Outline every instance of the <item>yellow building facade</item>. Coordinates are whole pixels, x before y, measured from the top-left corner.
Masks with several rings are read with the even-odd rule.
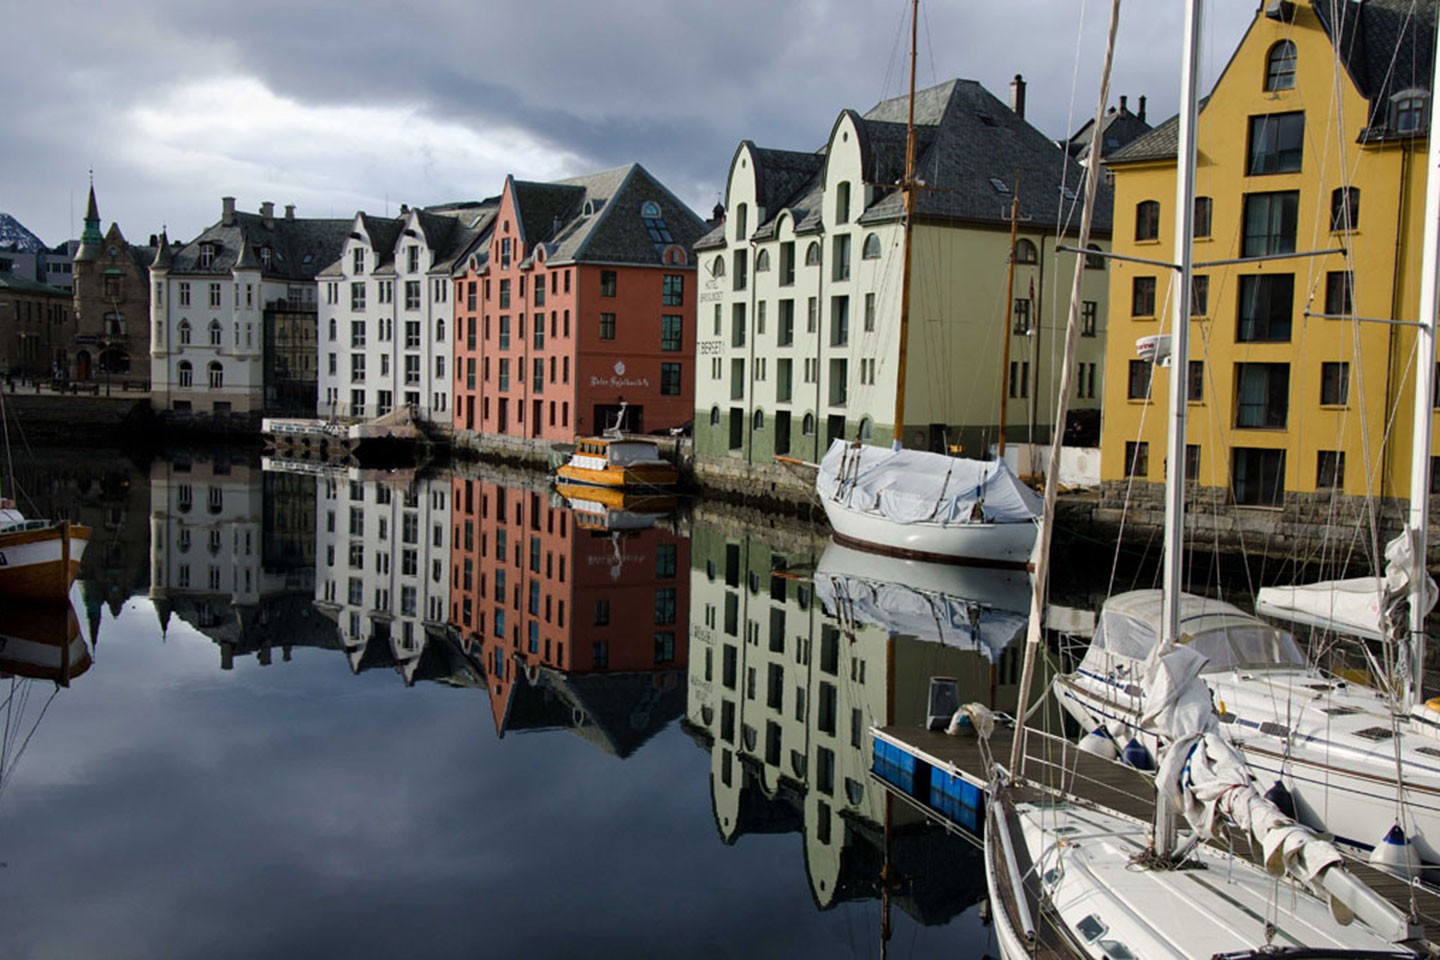
[[[1164,482],[1169,376],[1187,376],[1189,403],[1187,469],[1198,501],[1245,508],[1289,508],[1340,502],[1334,496],[1408,498],[1414,373],[1413,327],[1380,321],[1416,319],[1422,240],[1430,76],[1435,10],[1404,18],[1397,0],[1342,5],[1355,22],[1331,24],[1326,4],[1264,3],[1201,110],[1197,132],[1195,263],[1189,366],[1181,371],[1154,366],[1137,356],[1137,339],[1169,332],[1178,275],[1171,268],[1124,261],[1111,264],[1101,477],[1108,486]],[[1115,189],[1114,252],[1163,263],[1174,262],[1176,125],[1172,120],[1109,159]]]

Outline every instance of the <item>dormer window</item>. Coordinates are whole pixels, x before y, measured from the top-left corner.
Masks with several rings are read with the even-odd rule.
[[[353,263],[352,272],[357,275],[362,275],[365,271],[365,252],[363,248],[357,247],[352,252],[352,259]]]
[[[215,258],[215,245],[208,243],[202,243],[199,248],[199,259],[198,266],[201,268],[208,268],[212,266]]]
[[[407,255],[407,268],[409,272],[417,272],[419,269],[419,245],[411,244],[406,247]]]
[[[1425,114],[1428,96],[1426,91],[1415,89],[1402,91],[1391,98],[1391,129],[1398,133],[1414,133],[1423,131],[1426,126]]]
[[[259,257],[263,268],[268,270],[272,264],[272,250],[267,244],[259,249]]]

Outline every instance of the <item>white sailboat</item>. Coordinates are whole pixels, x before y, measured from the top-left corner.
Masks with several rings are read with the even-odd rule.
[[[1076,671],[1056,677],[1053,689],[1062,706],[1090,732],[1124,743],[1133,738],[1152,755],[1160,741],[1139,725],[1146,706],[1137,671],[1168,639],[1204,646],[1211,660],[1202,675],[1221,707],[1221,731],[1243,754],[1253,775],[1289,801],[1302,821],[1372,853],[1374,862],[1399,870],[1440,866],[1440,702],[1423,698],[1421,679],[1425,643],[1424,618],[1435,603],[1435,586],[1424,566],[1428,510],[1430,430],[1433,413],[1437,260],[1440,256],[1440,136],[1431,136],[1426,201],[1426,227],[1416,351],[1416,401],[1414,417],[1414,463],[1410,520],[1407,531],[1387,546],[1387,575],[1260,591],[1256,609],[1296,622],[1316,624],[1397,645],[1402,666],[1399,692],[1383,684],[1371,688],[1326,675],[1305,661],[1289,636],[1228,605],[1180,594],[1167,564],[1166,592],[1140,591],[1111,598],[1104,607],[1095,639]],[[1173,335],[1174,370],[1184,370],[1185,346]],[[1167,597],[1175,596],[1181,620],[1173,621],[1160,609]],[[1172,415],[1184,416],[1186,398],[1171,391]],[[1440,130],[1440,102],[1432,98],[1431,131]],[[1181,485],[1171,479],[1168,494],[1175,496]],[[1432,86],[1440,85],[1440,57]],[[1397,622],[1406,606],[1408,623]]]
[[[1205,657],[1193,647],[1179,646],[1185,610],[1180,593],[1182,477],[1185,433],[1185,377],[1172,376],[1172,404],[1167,471],[1165,590],[1161,593],[1160,646],[1146,665],[1147,711],[1141,724],[1167,743],[1157,779],[1156,817],[1153,826],[1081,803],[1023,779],[1024,732],[1047,574],[1049,525],[1042,523],[1017,729],[1008,768],[996,764],[987,807],[985,837],[987,874],[1001,956],[1009,960],[1045,955],[1097,958],[1267,956],[1277,947],[1305,948],[1315,955],[1358,957],[1405,956],[1392,948],[1420,933],[1399,911],[1353,879],[1333,847],[1287,817],[1254,790],[1238,757],[1221,736],[1208,689],[1197,679]],[[1180,283],[1172,323],[1176,370],[1185,370],[1191,257],[1200,0],[1187,0],[1179,141],[1176,242]],[[1219,824],[1229,821],[1261,842],[1270,872],[1200,842],[1219,833]],[[1120,0],[1113,0],[1108,47],[1097,115],[1105,108]],[[1046,519],[1053,515],[1057,451],[1053,450],[1045,500]],[[1087,177],[1081,244],[1088,230],[1094,183]],[[1183,844],[1177,835],[1176,809],[1190,821],[1194,834]],[[1077,305],[1072,301],[1067,340],[1075,335]],[[1274,876],[1291,878],[1281,896]],[[1066,393],[1063,382],[1059,409],[1063,416]]]

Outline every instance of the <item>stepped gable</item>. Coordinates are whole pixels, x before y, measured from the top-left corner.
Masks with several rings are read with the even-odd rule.
[[[47,246],[34,234],[12,216],[0,211],[0,249],[6,249],[21,253],[44,253]]]
[[[916,123],[931,127],[929,144],[917,147],[916,177],[935,189],[918,191],[915,201],[918,218],[1008,223],[1013,190],[1019,177],[1019,216],[1036,223],[1053,223],[1064,206],[1074,205],[1076,219],[1084,169],[1051,140],[974,80],[953,80],[916,94]],[[903,199],[897,189],[876,200],[860,219],[862,223],[895,219],[903,215]],[[1113,190],[1102,182],[1098,189],[1092,229],[1105,234],[1111,230]],[[903,125],[907,97],[884,101],[865,115],[865,120]],[[882,155],[892,149],[890,130],[866,124],[873,140],[878,134]],[[1007,189],[999,190],[992,180],[999,180]],[[1074,195],[1061,195],[1062,186]]]

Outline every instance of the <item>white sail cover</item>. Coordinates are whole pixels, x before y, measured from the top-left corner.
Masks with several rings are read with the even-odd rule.
[[[1397,607],[1409,597],[1412,548],[1411,536],[1406,531],[1390,541],[1384,550],[1387,563],[1384,575],[1318,582],[1309,584],[1267,587],[1257,592],[1255,608],[1259,614],[1375,640],[1386,640],[1397,618]],[[1426,614],[1436,606],[1437,588],[1434,579],[1427,576],[1426,595]]]
[[[835,498],[854,511],[877,514],[896,523],[920,523],[957,524],[972,522],[977,503],[985,520],[996,522],[1028,522],[1040,518],[1043,504],[1033,491],[1023,484],[1003,460],[980,461],[915,450],[896,450],[837,439],[832,443],[820,465],[816,480],[817,493],[824,498]]]

